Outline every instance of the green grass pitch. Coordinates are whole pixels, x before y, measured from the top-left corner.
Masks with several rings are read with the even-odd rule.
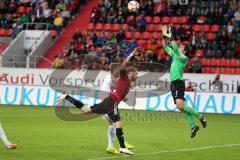
[[[122,110],[121,113],[123,117],[125,137],[129,143],[135,145],[134,151],[136,155],[131,157],[122,155],[110,155],[105,152],[107,141],[107,131],[106,122],[100,117],[93,120],[82,122],[68,122],[58,119],[55,115],[54,108],[50,107],[0,106],[0,120],[5,131],[9,139],[18,144],[17,150],[9,150],[5,149],[4,145],[0,145],[0,160],[71,160],[102,159],[131,160],[174,160],[178,159],[191,160],[217,160],[221,159],[228,160],[238,160],[240,156],[240,119],[239,115],[225,115],[207,114],[208,126],[206,129],[201,128],[196,138],[191,140],[188,126],[179,113],[148,112],[144,111],[128,111]],[[157,115],[157,119],[149,118],[149,114]],[[118,142],[115,138],[115,146],[118,147]],[[237,145],[231,147],[232,143]]]

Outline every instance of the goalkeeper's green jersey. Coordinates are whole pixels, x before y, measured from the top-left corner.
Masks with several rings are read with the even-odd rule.
[[[179,51],[178,45],[174,42],[171,42],[171,47],[167,46],[169,45],[164,45],[163,47],[164,49],[167,53],[169,55],[172,57],[172,61],[170,69],[170,79],[171,81],[178,80],[176,79],[182,80],[184,71],[186,67],[188,61],[188,57],[187,57]]]

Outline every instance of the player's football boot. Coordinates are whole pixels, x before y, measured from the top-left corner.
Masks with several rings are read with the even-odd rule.
[[[200,128],[196,125],[192,128],[191,133],[191,138],[194,138],[196,135],[199,129]]]
[[[108,152],[106,153],[113,154],[119,154],[118,150],[113,147],[107,147],[106,151]]]
[[[56,101],[56,104],[58,104],[65,99],[67,95],[66,94],[62,94],[59,96],[58,97]]]
[[[120,148],[119,151],[121,153],[129,155],[134,155],[134,153],[128,149],[126,148]]]
[[[18,146],[15,144],[11,144],[13,143],[6,145],[7,149],[14,149]]]
[[[136,146],[131,145],[127,142],[125,142],[125,145],[127,149],[132,149]]]
[[[203,114],[203,116],[200,120],[201,124],[202,124],[203,128],[206,128],[207,124],[206,118]]]

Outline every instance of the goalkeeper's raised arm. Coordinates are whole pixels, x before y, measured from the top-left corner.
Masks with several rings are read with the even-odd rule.
[[[167,26],[162,26],[162,30],[163,38],[162,40],[163,48],[166,52],[168,55],[172,57],[174,55],[174,51],[173,50],[169,45],[170,42],[172,38],[172,34],[170,28],[166,27]]]

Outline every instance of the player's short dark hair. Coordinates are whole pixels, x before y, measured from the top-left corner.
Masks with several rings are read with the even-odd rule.
[[[116,69],[120,69],[121,65],[120,63],[111,63],[110,66],[110,72],[113,73]]]
[[[182,44],[185,46],[184,51],[186,51],[186,54],[189,54],[191,50],[190,46],[187,44]]]
[[[131,72],[137,72],[137,68],[135,67],[131,67],[133,66],[127,68],[127,74],[129,74]]]

